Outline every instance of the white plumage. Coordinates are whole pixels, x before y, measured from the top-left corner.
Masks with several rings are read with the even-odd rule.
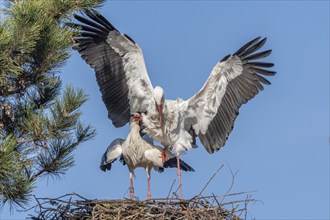
[[[266,69],[273,66],[273,63],[255,61],[269,56],[271,50],[256,52],[266,43],[266,38],[259,37],[247,43],[233,54],[226,56],[216,64],[204,85],[197,93],[187,100],[165,100],[163,89],[159,87],[153,87],[147,72],[141,48],[128,36],[119,32],[108,20],[93,10],[85,12],[89,19],[76,15],[75,18],[84,24],[72,25],[79,28],[81,35],[75,38],[78,50],[84,60],[95,70],[96,78],[102,94],[102,98],[107,108],[109,117],[117,128],[128,124],[130,114],[138,112],[142,114],[144,130],[143,131],[153,138],[171,149],[177,156],[195,146],[197,136],[208,153],[213,153],[223,147],[233,128],[240,106],[251,99],[263,89],[263,83],[269,86],[270,82],[262,76],[273,76],[275,72]]]
[[[111,169],[112,162],[120,158],[124,164],[126,164],[129,170],[130,176],[130,197],[132,198],[134,194],[133,186],[134,170],[139,167],[145,168],[147,174],[148,182],[148,198],[152,197],[151,196],[150,191],[150,173],[152,168],[158,172],[162,172],[163,168],[172,167],[176,167],[177,165],[175,157],[169,150],[165,150],[165,155],[170,159],[163,164],[162,155],[164,148],[152,144],[152,139],[148,138],[142,138],[140,134],[140,127],[139,123],[141,119],[139,114],[135,114],[132,120],[131,125],[131,130],[126,139],[126,140],[120,138],[116,139],[111,143],[106,151],[102,157],[100,168],[104,171]],[[181,160],[180,159],[181,169],[185,171],[194,171],[191,167]]]
[[[195,143],[195,138],[199,137],[206,150],[210,153],[217,151],[224,145],[233,127],[240,106],[255,96],[263,88],[262,84],[270,84],[270,82],[260,75],[272,76],[276,73],[265,68],[273,67],[272,63],[253,61],[269,56],[271,50],[255,53],[266,43],[266,38],[262,39],[259,37],[246,44],[235,53],[227,56],[216,64],[201,90],[187,100],[165,100],[163,90],[160,86],[153,87],[147,72],[141,48],[128,36],[119,32],[112,24],[95,10],[85,12],[89,19],[76,15],[75,18],[86,25],[73,25],[80,28],[81,36],[76,37],[78,51],[81,53],[83,59],[95,69],[97,81],[100,87],[103,100],[108,110],[108,116],[116,127],[120,127],[128,123],[130,114],[138,112],[142,113],[144,131],[154,139],[171,148],[177,155],[192,148]]]

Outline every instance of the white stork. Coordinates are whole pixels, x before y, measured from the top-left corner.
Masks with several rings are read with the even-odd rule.
[[[172,153],[167,149],[165,151],[166,156],[170,159],[165,162],[162,159],[162,152],[164,152],[164,149],[160,147],[152,144],[152,139],[142,139],[140,132],[140,127],[139,123],[142,117],[138,114],[134,114],[133,118],[131,122],[131,129],[126,140],[118,138],[111,143],[102,157],[100,167],[102,171],[110,170],[113,162],[119,158],[120,158],[124,165],[126,164],[129,170],[130,176],[130,198],[132,199],[134,196],[134,189],[133,184],[134,172],[135,168],[141,167],[145,168],[147,174],[148,182],[148,191],[147,196],[149,200],[151,198],[150,183],[150,173],[152,168],[159,172],[163,172],[165,168],[173,167],[177,167],[177,161]],[[193,171],[195,170],[183,161],[179,159],[180,168],[185,171]],[[145,137],[149,137],[146,134]]]
[[[261,75],[273,76],[276,72],[265,69],[275,65],[271,63],[254,61],[268,56],[272,50],[257,52],[266,42],[266,38],[259,37],[247,43],[233,54],[226,56],[215,65],[203,87],[194,95],[188,99],[165,100],[163,90],[160,86],[153,87],[149,78],[146,68],[141,48],[128,36],[119,32],[111,23],[95,10],[86,11],[87,18],[78,15],[74,17],[83,24],[71,24],[74,28],[79,28],[80,36],[76,37],[77,48],[83,59],[95,70],[96,78],[102,94],[102,98],[108,111],[108,116],[116,128],[120,127],[129,122],[131,113],[140,112],[143,120],[144,132],[171,149],[178,156],[183,152],[190,150],[195,144],[195,138],[198,137],[208,153],[213,153],[221,148],[225,143],[232,129],[241,105],[254,97],[263,88],[263,84],[270,85],[269,81]],[[180,185],[180,173],[178,168],[179,183]]]

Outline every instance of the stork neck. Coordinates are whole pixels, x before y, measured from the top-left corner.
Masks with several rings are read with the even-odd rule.
[[[131,133],[135,135],[139,135],[140,131],[140,127],[136,122],[132,122],[134,123],[131,123]]]

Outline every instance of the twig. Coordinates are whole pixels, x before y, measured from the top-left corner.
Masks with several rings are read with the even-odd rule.
[[[173,195],[177,198],[175,199],[179,199],[179,195],[178,197],[177,192],[179,190],[182,185],[183,184],[180,184],[177,189],[173,192]]]
[[[22,143],[31,142],[35,140],[31,138],[29,139],[16,140],[17,143]]]
[[[245,218],[244,219],[246,220],[247,218],[247,206],[249,202],[247,201],[251,199],[252,195],[247,195],[246,200],[244,203],[245,215],[244,214]]]
[[[197,196],[197,198],[200,197],[200,196],[207,187],[212,180],[223,167],[225,165],[222,164],[216,171],[208,181],[206,184]]]
[[[171,186],[167,196],[168,199],[170,195],[170,194],[175,183],[176,179],[174,179]]]
[[[227,161],[227,165],[230,171],[232,178],[230,187],[228,189],[225,194],[228,194],[231,190],[233,186],[235,179],[236,176],[238,171],[237,170],[234,174],[229,164],[228,163]],[[223,202],[225,198],[226,197],[222,197],[224,198],[220,201]]]
[[[255,202],[260,200],[252,199],[247,199],[249,200],[246,199],[244,200],[236,200],[228,202],[221,203],[221,207],[222,206],[233,204],[240,203],[251,202]]]
[[[215,195],[214,194],[213,192],[212,194],[214,199],[218,205],[219,207],[220,205],[220,204],[217,199]]]

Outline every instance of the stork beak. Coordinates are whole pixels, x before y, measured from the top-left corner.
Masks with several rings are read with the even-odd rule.
[[[157,110],[159,115],[160,125],[161,129],[163,129],[163,105],[162,104],[158,104],[157,106]]]
[[[138,122],[142,120],[142,119],[141,115],[136,115],[132,117],[134,118],[134,120]]]

